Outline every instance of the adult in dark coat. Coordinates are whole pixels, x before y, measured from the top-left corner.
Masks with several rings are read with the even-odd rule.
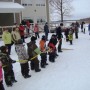
[[[89,36],[90,34],[90,22],[88,26]]]
[[[59,44],[58,45],[58,52],[62,52],[61,48],[62,42],[62,36],[63,38],[62,34],[62,30],[63,24],[62,22],[58,28],[57,27],[56,33],[58,40]]]
[[[44,28],[44,29],[46,40],[48,40],[48,36],[49,30],[48,23],[46,21]]]
[[[76,20],[76,23],[75,23],[78,28],[81,26],[79,24]]]
[[[75,24],[75,32],[74,30],[75,34],[75,38],[78,39],[78,35],[79,29],[79,23],[77,21]]]
[[[82,22],[81,25],[81,32],[83,32],[83,30],[85,22]]]

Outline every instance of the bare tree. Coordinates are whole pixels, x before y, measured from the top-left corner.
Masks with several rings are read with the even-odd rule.
[[[71,2],[74,0],[49,0],[50,5],[55,12],[53,13],[57,13],[61,18],[61,22],[63,22],[63,17],[66,16],[70,16],[71,10],[74,8],[71,6]]]

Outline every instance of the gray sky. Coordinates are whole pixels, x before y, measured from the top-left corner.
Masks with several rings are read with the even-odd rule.
[[[90,0],[73,0],[72,7],[73,5],[74,10],[72,11],[72,15],[71,19],[77,19],[90,17]]]
[[[71,16],[69,17],[64,18],[66,17],[63,18],[66,19],[71,20],[69,19],[74,20],[85,18],[86,18],[90,17],[90,0],[73,0],[73,2],[71,4],[73,8],[72,13],[71,11]],[[51,20],[59,20],[61,18],[57,16],[58,15],[54,13],[52,17],[51,16]]]

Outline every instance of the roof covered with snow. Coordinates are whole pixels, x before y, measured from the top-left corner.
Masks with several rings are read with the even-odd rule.
[[[20,12],[25,8],[23,6],[17,3],[9,2],[0,2],[0,13],[16,13]]]

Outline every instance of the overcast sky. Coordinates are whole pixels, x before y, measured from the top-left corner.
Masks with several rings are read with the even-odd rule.
[[[90,0],[73,0],[72,7],[73,5],[74,10],[71,12],[73,13],[71,18],[73,19],[77,19],[90,17]]]
[[[90,17],[90,0],[73,0],[73,2],[71,4],[73,8],[71,15],[72,16],[65,18],[64,16],[64,20],[65,19],[71,20],[69,19],[75,20],[85,18]],[[55,20],[61,19],[59,17],[55,15],[53,18],[50,19]],[[54,15],[54,14],[53,13],[53,15]]]

